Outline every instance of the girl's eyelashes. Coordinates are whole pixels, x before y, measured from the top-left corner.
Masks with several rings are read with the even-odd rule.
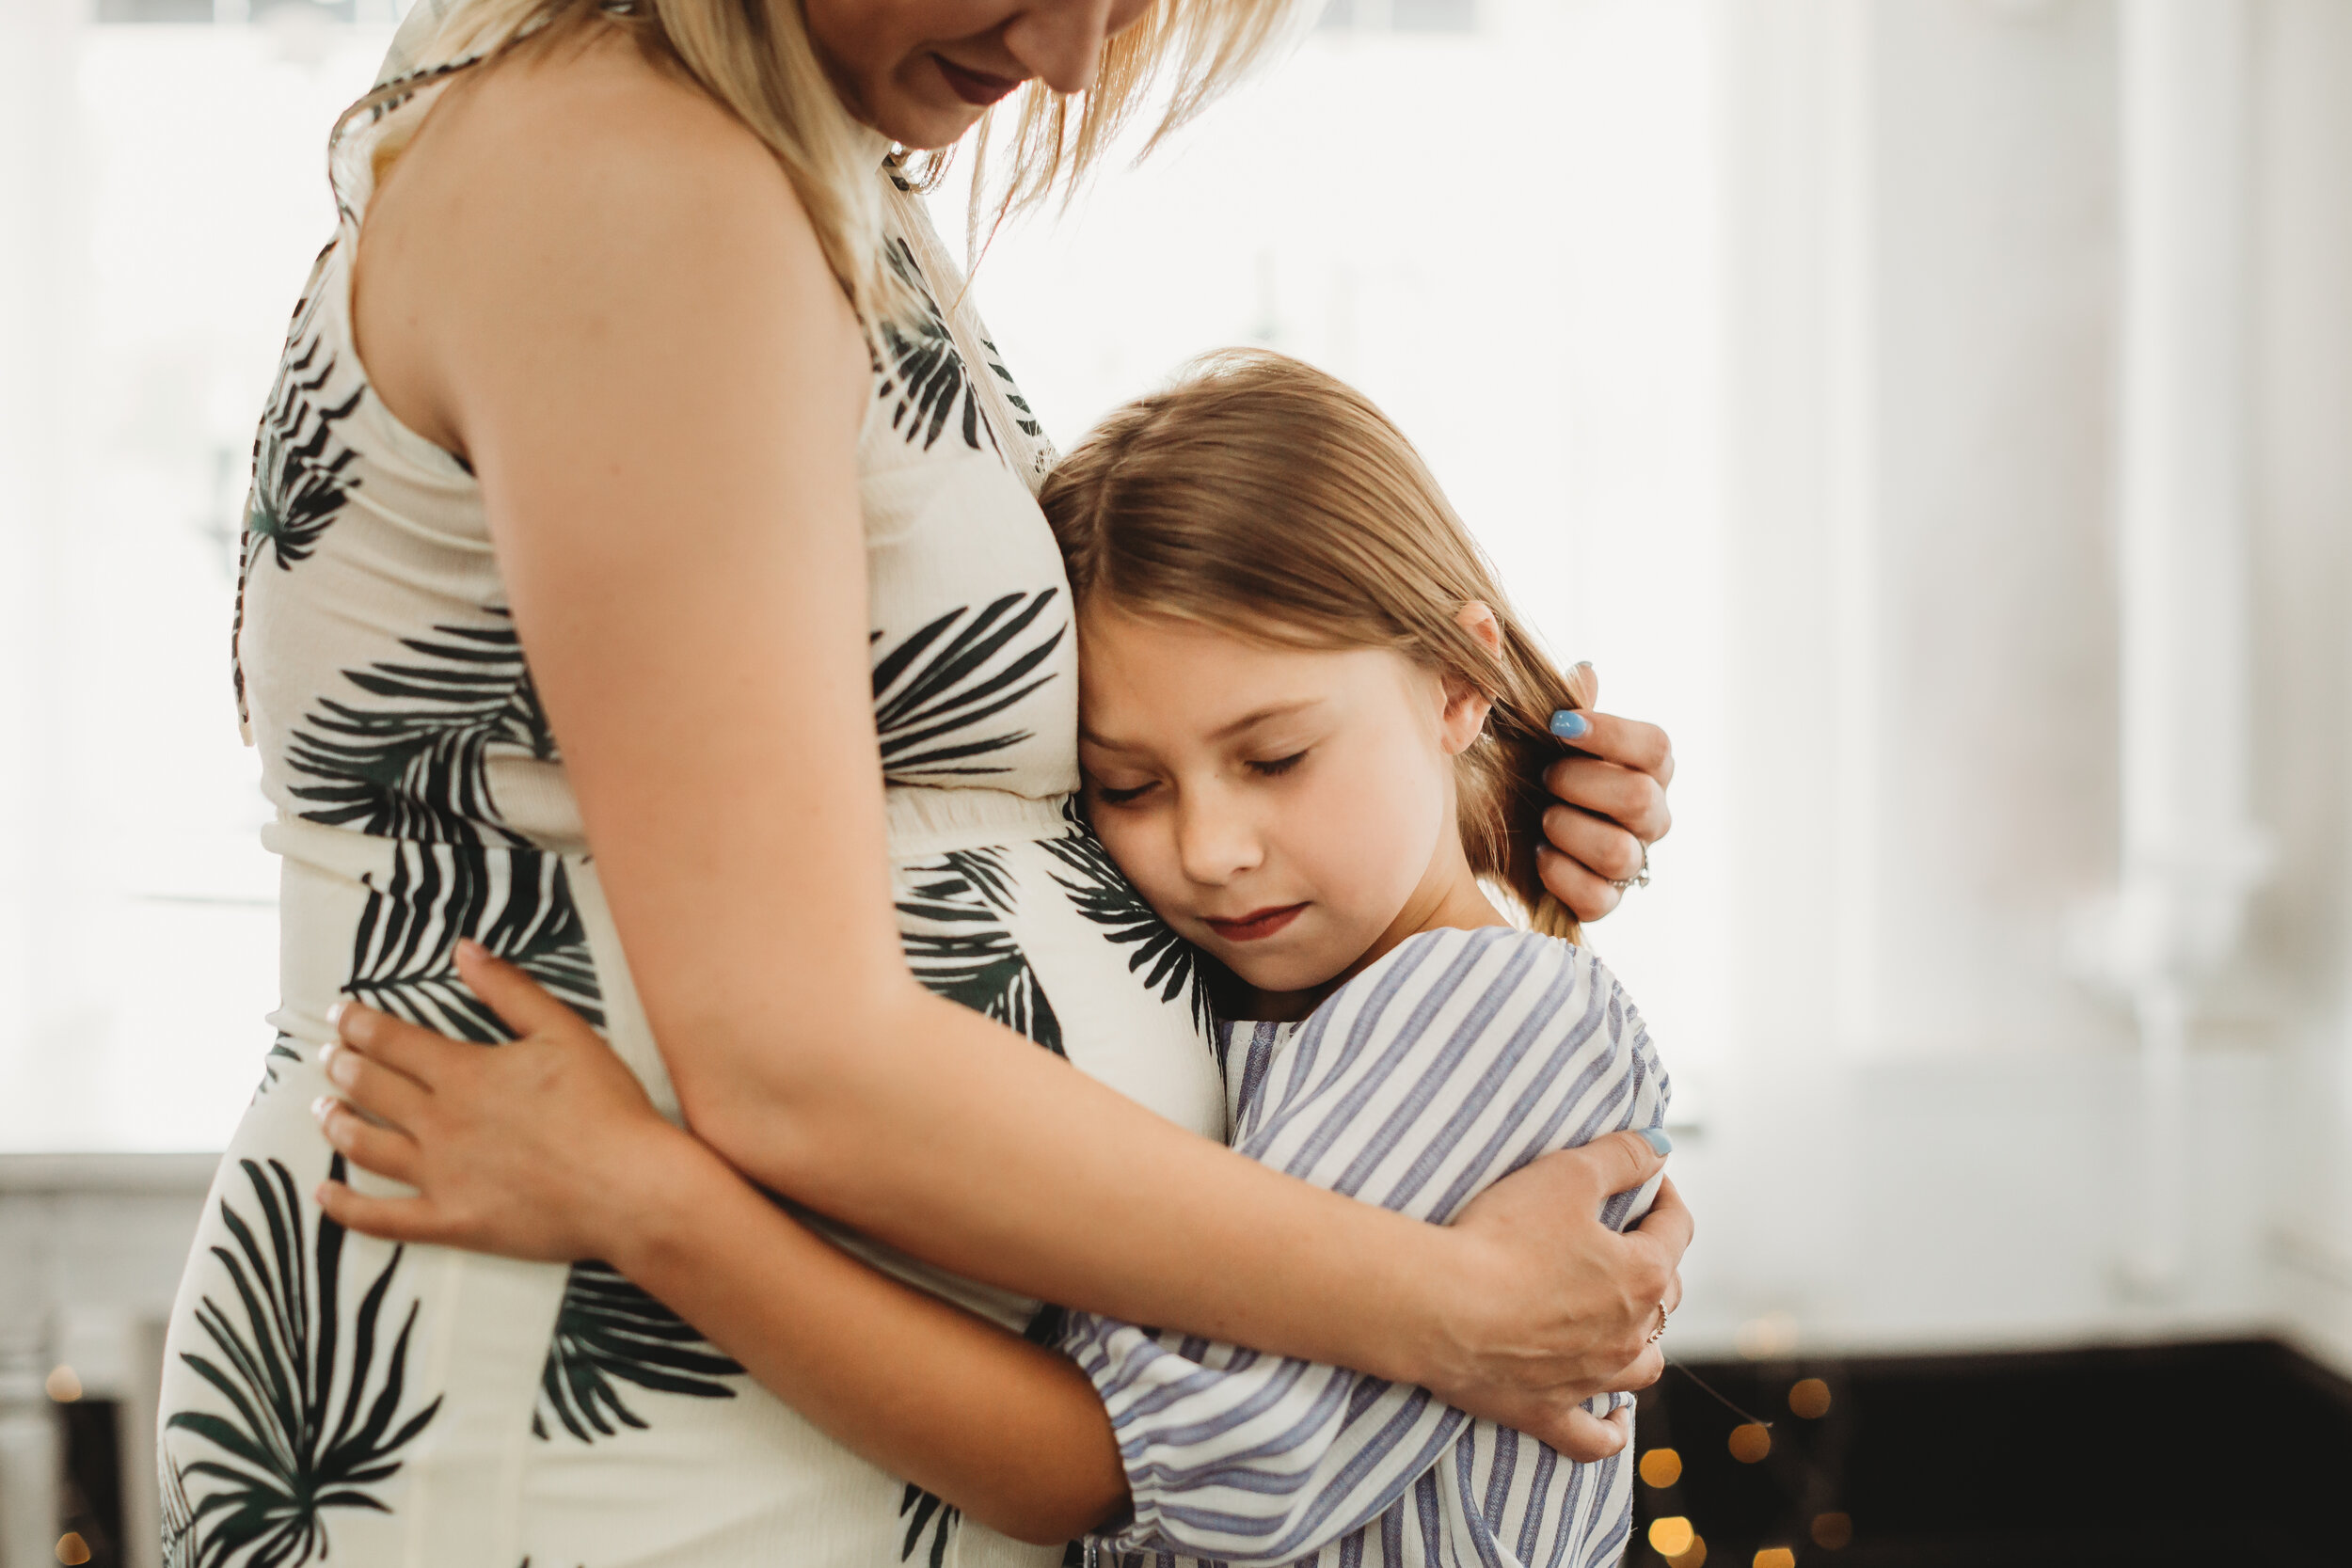
[[[1122,805],[1136,800],[1154,786],[1150,782],[1128,788],[1114,788],[1097,782],[1094,786],[1097,800],[1101,803],[1113,806]]]
[[[1089,775],[1087,784],[1094,801],[1104,806],[1116,807],[1135,802],[1150,793],[1158,786],[1158,781],[1150,780],[1129,787],[1115,787]],[[1291,771],[1307,757],[1311,748],[1272,759],[1248,761],[1243,765],[1250,771],[1262,777],[1279,777]]]

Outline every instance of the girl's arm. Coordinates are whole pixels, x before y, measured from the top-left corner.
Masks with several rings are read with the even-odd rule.
[[[330,1043],[321,1058],[347,1101],[322,1101],[321,1121],[330,1142],[362,1168],[467,1201],[541,1213],[556,1251],[604,1259],[681,1316],[762,1385],[845,1446],[1009,1536],[1055,1544],[1088,1531],[1123,1508],[1127,1484],[1101,1398],[1073,1361],[870,1267],[820,1238],[744,1180],[703,1143],[660,1118],[632,1074],[585,1024],[512,967],[475,951],[460,960],[471,985],[522,1037],[501,1051],[497,1066],[523,1069],[539,1084],[525,1118],[514,1118],[464,1070],[488,1055],[453,1041],[370,1056],[364,1076],[351,1047]],[[319,1195],[330,1216],[348,1212],[358,1195],[331,1182]],[[436,1176],[456,1158],[469,1174],[462,1193]]]
[[[1678,1216],[1621,1240],[1534,1188],[1513,1220],[1438,1228],[1289,1180],[1183,1131],[911,978],[896,940],[871,694],[854,446],[869,390],[865,343],[787,180],[763,147],[696,91],[654,71],[624,41],[512,61],[450,89],[378,194],[362,248],[357,323],[376,387],[401,419],[465,453],[479,478],[516,625],[564,760],[637,990],[693,1129],[753,1179],[943,1267],[1043,1298],[1427,1384],[1467,1408],[1572,1445],[1590,1392],[1656,1373],[1643,1342],[1648,1307],[1671,1290],[1688,1223]],[[351,1221],[381,1234],[501,1250],[498,1216],[455,1214],[424,1200],[366,1200]]]
[[[358,1166],[415,1186],[459,1225],[496,1224],[522,1256],[608,1259],[744,1365],[760,1382],[848,1446],[1009,1535],[1050,1543],[1092,1528],[1136,1503],[1122,1542],[1240,1561],[1295,1560],[1389,1506],[1460,1428],[1461,1413],[1403,1384],[1360,1399],[1355,1370],[1208,1346],[1079,1313],[1060,1340],[1078,1366],[866,1267],[796,1224],[698,1142],[659,1117],[635,1078],[585,1022],[518,971],[467,942],[458,950],[461,976],[518,1035],[493,1052],[349,1009],[376,1022],[365,1050],[331,1042],[321,1061],[344,1099],[320,1102],[326,1136]],[[1254,1041],[1239,1069],[1254,1084],[1236,1134],[1253,1158],[1425,1221],[1460,1222],[1506,1195],[1495,1177],[1532,1159],[1549,1178],[1574,1164],[1597,1175],[1581,1204],[1619,1227],[1660,1163],[1648,1143],[1604,1134],[1661,1119],[1666,1086],[1637,1015],[1589,954],[1500,930],[1438,939],[1484,947],[1469,965],[1431,944],[1391,960],[1418,966],[1376,1010],[1338,999],[1340,1034],[1367,1047],[1317,1053],[1311,1076],[1288,1058],[1269,1072]],[[1394,1062],[1381,1037],[1408,1015],[1427,1028],[1381,1085],[1362,1083],[1368,1064]],[[366,1220],[376,1202],[329,1181],[318,1200],[338,1220]],[[1592,1429],[1611,1441],[1565,1451],[1597,1459],[1622,1444],[1620,1416]],[[1417,1118],[1382,1113],[1406,1089],[1427,1091]],[[1485,1006],[1434,1006],[1419,977]],[[1547,1150],[1597,1137],[1589,1148],[1547,1158]]]

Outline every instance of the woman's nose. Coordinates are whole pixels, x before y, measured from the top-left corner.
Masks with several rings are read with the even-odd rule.
[[[1071,95],[1090,87],[1099,68],[1105,39],[1140,11],[1133,0],[1039,0],[1007,24],[1002,39],[1007,49],[1035,76],[1058,92]]]

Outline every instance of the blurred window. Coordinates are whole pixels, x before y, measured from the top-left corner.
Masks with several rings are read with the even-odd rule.
[[[1205,348],[1254,341],[1301,355],[1364,387],[1414,438],[1556,651],[1601,665],[1605,705],[1669,722],[1687,766],[1660,880],[1595,937],[1642,1001],[1686,1098],[1724,1021],[1710,981],[1723,951],[1705,827],[1722,643],[1716,578],[1713,141],[1705,0],[1337,0],[1298,50],[1134,173],[1112,170],[1066,218],[1019,224],[994,238],[976,280],[997,340],[1057,441]],[[0,151],[0,224],[31,287],[19,352],[0,353],[0,388],[27,417],[0,441],[0,478],[28,517],[23,624],[0,628],[0,650],[24,676],[33,745],[0,757],[0,781],[40,828],[0,893],[0,1149],[217,1148],[261,1071],[276,994],[275,865],[255,840],[264,812],[234,728],[228,659],[235,551],[252,436],[291,308],[332,221],[324,143],[338,111],[367,86],[390,33],[389,0],[95,0],[94,21],[24,31],[33,135]],[[944,231],[962,230],[953,193],[942,193]]]

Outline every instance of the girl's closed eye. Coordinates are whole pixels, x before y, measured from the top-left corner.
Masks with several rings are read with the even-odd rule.
[[[1128,787],[1116,787],[1097,780],[1092,780],[1094,797],[1098,803],[1114,807],[1131,803],[1138,800],[1154,787],[1154,781],[1147,781]]]
[[[1306,758],[1309,753],[1306,749],[1283,756],[1267,760],[1250,762],[1247,765],[1253,771],[1265,777],[1278,777],[1289,772]]]

